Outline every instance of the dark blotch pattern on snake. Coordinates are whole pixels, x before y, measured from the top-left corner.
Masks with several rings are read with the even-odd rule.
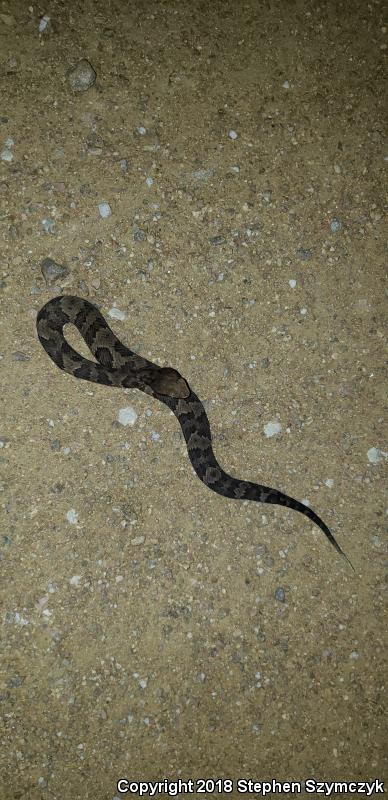
[[[314,522],[324,533],[329,541],[342,556],[346,557],[330,530],[314,511],[300,502],[275,489],[248,481],[239,480],[226,473],[218,463],[212,449],[210,425],[202,403],[189,386],[187,382],[175,369],[159,367],[125,347],[113,332],[96,306],[85,300],[75,296],[60,296],[49,301],[39,312],[37,318],[37,333],[42,346],[57,366],[74,377],[110,386],[126,388],[137,388],[168,406],[176,416],[182,429],[191,463],[199,479],[214,492],[229,498],[281,505],[299,512]],[[64,337],[63,328],[68,323],[75,325],[98,363],[87,360],[73,349]]]

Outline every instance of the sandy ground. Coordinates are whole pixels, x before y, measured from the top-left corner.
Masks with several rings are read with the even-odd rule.
[[[388,778],[384,739],[385,630],[384,615],[386,432],[384,425],[384,179],[388,163],[384,144],[384,65],[387,37],[382,2],[105,2],[29,4],[4,0],[0,15],[0,160],[2,420],[1,649],[1,800],[79,800],[119,798],[116,780],[217,779],[361,781]],[[155,362],[177,367],[207,406],[218,460],[232,474],[271,485],[307,502],[326,520],[356,568],[355,575],[308,519],[279,507],[231,502],[208,491],[193,474],[177,421],[164,406],[136,391],[120,391],[82,382],[58,370],[40,346],[35,329],[36,312],[52,295],[74,293],[96,302],[122,341]],[[71,88],[69,70],[86,57],[98,75],[93,86],[78,93]],[[42,273],[41,263],[48,256],[67,269],[53,281]],[[137,417],[132,427],[119,422],[120,410],[130,407]],[[266,436],[265,425],[280,423],[276,436]],[[102,219],[98,204],[109,203],[111,216]],[[80,336],[68,337],[86,355]]]

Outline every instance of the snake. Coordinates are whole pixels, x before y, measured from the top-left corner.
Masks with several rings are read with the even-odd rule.
[[[49,300],[38,312],[36,322],[39,341],[50,358],[57,366],[75,378],[103,385],[125,389],[137,389],[166,405],[175,415],[180,425],[187,447],[188,457],[197,476],[210,490],[226,498],[279,505],[301,513],[318,526],[335,550],[353,566],[328,527],[310,507],[278,490],[246,480],[240,480],[227,473],[219,464],[213,451],[210,424],[203,404],[191,388],[187,380],[175,368],[159,366],[139,355],[124,345],[111,329],[98,307],[85,299],[70,295],[62,295]],[[88,360],[69,345],[62,330],[69,324],[75,325],[96,361]]]

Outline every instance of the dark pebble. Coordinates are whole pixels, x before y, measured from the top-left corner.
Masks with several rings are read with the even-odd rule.
[[[85,91],[93,85],[96,79],[96,73],[90,63],[86,59],[82,59],[68,74],[68,80],[73,91],[80,92]]]
[[[134,239],[134,241],[142,241],[146,240],[147,236],[146,232],[145,231],[141,229],[137,229],[134,233],[133,237]]]
[[[59,280],[69,275],[69,269],[57,263],[51,258],[45,258],[41,263],[41,270],[44,278],[48,286],[55,284]]]
[[[17,688],[21,686],[23,682],[23,678],[21,676],[17,675],[16,676],[11,679],[10,678],[9,685],[12,688]]]
[[[310,250],[304,249],[301,249],[297,250],[297,255],[301,261],[306,261],[310,260],[312,256],[312,251]]]

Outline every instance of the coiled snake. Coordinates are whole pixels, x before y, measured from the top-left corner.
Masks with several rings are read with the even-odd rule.
[[[278,490],[248,481],[239,480],[226,473],[219,465],[213,453],[210,426],[204,407],[185,379],[173,368],[159,367],[125,347],[113,332],[96,306],[84,299],[71,295],[56,297],[44,305],[37,315],[37,330],[39,339],[44,349],[57,366],[74,377],[105,385],[126,388],[137,388],[168,406],[178,419],[187,445],[188,456],[199,479],[214,492],[229,498],[281,505],[299,512],[309,518],[321,529],[335,549],[351,563],[326,525],[312,509]],[[87,360],[73,349],[64,338],[63,327],[69,323],[74,324],[81,334],[97,362]]]

